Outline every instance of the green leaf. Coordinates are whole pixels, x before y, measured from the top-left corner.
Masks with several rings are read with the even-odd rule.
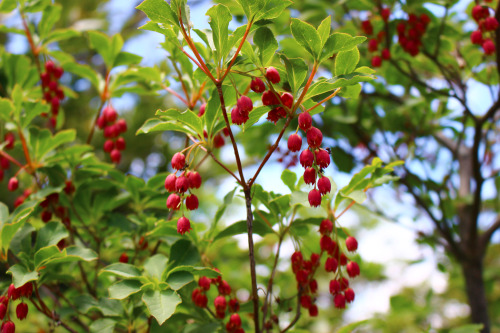
[[[159,325],[162,325],[167,319],[171,317],[174,313],[178,304],[180,304],[182,301],[178,294],[172,290],[157,291],[159,290],[148,290],[143,294],[142,299],[146,305],[150,313],[157,321]]]
[[[57,132],[53,137],[48,129],[44,129],[38,132],[38,129],[32,128],[31,131],[31,142],[35,150],[35,155],[38,160],[43,161],[43,157],[50,152],[60,146],[66,143],[74,142],[76,138],[76,131],[73,129],[64,130]]]
[[[323,47],[328,39],[330,35],[331,25],[331,16],[329,15],[324,19],[318,27],[317,31],[319,36],[321,40],[321,46]]]
[[[370,321],[368,320],[363,320],[361,321],[355,322],[342,327],[336,332],[338,333],[350,333],[360,326],[367,324]]]
[[[110,273],[119,276],[123,278],[137,278],[141,277],[141,273],[138,268],[130,264],[120,263],[115,263],[105,267],[101,270],[101,273]]]
[[[274,36],[273,32],[269,28],[265,27],[261,27],[255,31],[253,39],[254,44],[258,47],[258,52],[260,63],[262,67],[266,67],[274,55],[274,54],[278,48],[278,43]]]
[[[79,32],[73,29],[56,29],[54,30],[49,32],[45,39],[43,40],[43,44],[46,45],[50,43],[68,39],[81,36]]]
[[[0,222],[1,220],[3,224],[4,221],[7,221],[9,214],[9,210],[7,205],[2,202],[0,202]]]
[[[214,242],[220,239],[240,234],[244,234],[247,233],[247,225],[246,221],[240,221],[234,223],[225,229],[215,236]],[[265,223],[260,220],[256,219],[255,218],[253,226],[253,232],[261,236],[274,232],[272,228],[271,228]]]
[[[201,259],[198,251],[196,247],[188,240],[184,239],[180,239],[172,245],[170,253],[169,261],[168,263],[170,267],[181,266],[192,266],[198,263]]]
[[[117,323],[116,320],[108,318],[102,318],[94,321],[92,323],[89,328],[91,333],[113,333],[115,327]]]
[[[272,108],[268,106],[261,106],[254,108],[249,114],[249,119],[243,126],[243,131],[247,130],[250,127],[259,121],[261,117],[269,112]]]
[[[221,4],[209,8],[206,14],[210,17],[209,23],[212,29],[213,37],[213,41],[216,49],[217,57],[217,63],[224,59],[229,51],[228,43],[229,33],[228,29],[229,23],[232,19],[232,15],[227,7]]]
[[[125,66],[139,64],[142,59],[142,57],[138,55],[127,52],[119,52],[117,56],[113,65],[113,67],[114,67],[120,66],[127,65]]]
[[[205,267],[185,266],[177,266],[168,272],[169,276],[175,272],[184,271],[191,273],[192,275],[205,276],[209,277],[210,278],[215,278],[221,275],[221,273],[213,269]]]
[[[308,23],[292,17],[291,22],[291,32],[296,41],[309,53],[313,56],[314,60],[318,58],[321,50],[321,40],[318,33],[314,27]]]
[[[93,68],[88,65],[85,65],[72,62],[62,63],[64,70],[86,79],[98,90],[101,90],[101,86],[104,87],[104,80],[99,74],[95,72]]]
[[[108,290],[111,299],[120,299],[118,300],[124,299],[140,291],[143,285],[140,281],[134,280],[122,280],[110,286]]]
[[[322,62],[327,59],[331,57],[336,53],[343,51],[348,51],[352,49],[358,45],[366,40],[366,37],[360,36],[352,37],[351,35],[343,33],[333,33],[328,39],[325,44],[321,51],[321,53],[319,61]]]
[[[481,332],[482,328],[483,328],[483,324],[466,324],[468,325],[463,325],[459,327],[451,329],[449,332],[450,333],[477,333]]]
[[[171,288],[176,291],[180,289],[194,280],[194,278],[192,274],[186,271],[177,271],[169,275],[166,281],[170,287]]]
[[[64,225],[59,222],[53,221],[48,223],[38,231],[38,233],[35,245],[35,250],[37,251],[42,248],[52,245],[56,245],[61,239],[68,237],[68,232]]]
[[[182,125],[186,128],[190,128],[195,133],[203,137],[203,124],[201,118],[196,115],[193,111],[189,110],[181,111],[174,109],[169,109],[165,111],[158,110],[155,114],[163,120],[177,122]]]
[[[304,83],[307,76],[308,68],[307,64],[302,59],[296,58],[287,58],[285,55],[281,54],[281,59],[285,65],[286,70],[289,84],[294,96]]]
[[[7,13],[13,11],[17,6],[17,0],[3,0],[0,4],[0,12]]]
[[[7,272],[8,273],[12,274],[14,286],[17,288],[22,286],[28,282],[31,281],[36,281],[38,278],[38,272],[34,271],[31,272],[25,267],[21,264],[16,264],[12,266],[11,266]]]
[[[249,7],[251,12],[250,16],[247,15],[250,19],[253,15],[253,21],[256,22],[260,20],[270,20],[280,16],[284,9],[291,5],[293,3],[288,0],[241,0],[240,3],[249,3],[249,5],[244,5]]]
[[[295,191],[295,185],[297,181],[297,174],[287,169],[286,169],[282,172],[281,177],[281,179],[285,185],[289,188],[292,193]]]
[[[148,258],[144,264],[144,269],[146,273],[162,282],[162,277],[165,270],[167,266],[167,259],[164,255],[160,254],[157,254],[153,256],[149,258]]]
[[[166,121],[156,118],[152,118],[147,120],[137,131],[135,135],[143,133],[144,134],[152,132],[165,131],[177,131],[183,133],[189,133],[194,134],[193,132],[182,125],[175,121]]]
[[[359,51],[356,47],[348,51],[343,51],[339,52],[335,60],[335,74],[336,76],[348,74],[352,73],[355,69],[359,61],[360,57]]]
[[[93,48],[101,55],[108,69],[112,68],[116,58],[120,52],[123,45],[123,41],[122,37],[118,34],[116,34],[111,38],[104,34],[100,32],[96,31],[88,31],[91,47]]]
[[[14,105],[11,100],[4,98],[0,98],[0,119],[7,121],[5,122],[11,121],[11,114],[14,110],[15,109]]]
[[[43,12],[42,17],[38,26],[38,31],[40,39],[44,39],[49,33],[54,25],[60,18],[62,8],[59,4],[55,4],[45,8]]]
[[[178,16],[172,10],[167,1],[161,0],[145,0],[138,6],[136,8],[144,12],[149,19],[155,22],[160,23],[165,23],[171,25],[175,25],[180,26],[178,20]]]
[[[95,260],[98,258],[97,254],[91,249],[85,248],[78,246],[72,246],[68,247],[61,251],[57,247],[56,245],[51,245],[53,246],[43,248],[38,251],[35,255],[35,264],[37,268],[51,264],[58,264],[70,262],[81,261],[87,261],[87,262]],[[54,251],[58,251],[57,253]]]

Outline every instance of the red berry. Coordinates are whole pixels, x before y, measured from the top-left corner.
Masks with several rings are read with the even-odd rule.
[[[198,115],[200,117],[204,115],[206,108],[206,103],[205,103],[201,105]]]
[[[235,313],[230,316],[229,324],[230,323],[236,327],[240,327],[242,323],[240,316],[236,313]]]
[[[352,261],[347,264],[346,269],[347,272],[350,277],[353,278],[359,275],[360,274],[360,270],[359,266],[356,262]]]
[[[25,319],[27,317],[28,311],[28,306],[26,303],[22,302],[23,303],[19,303],[16,308],[16,314],[18,319],[21,320]]]
[[[479,21],[479,20],[488,16],[489,16],[489,11],[485,12],[482,6],[480,5],[475,5],[472,10],[472,18],[473,16],[474,20]],[[483,15],[488,14],[485,16]]]
[[[189,219],[187,219],[187,218],[183,216],[179,218],[177,222],[177,232],[181,234],[182,235],[188,232],[192,229],[190,223]]]
[[[7,310],[7,306],[2,302],[1,304],[0,302],[0,320],[3,320],[6,314]]]
[[[15,333],[15,324],[11,321],[7,321],[3,323],[1,327],[1,333]]]
[[[309,274],[309,272],[305,270],[299,270],[296,274],[296,280],[301,284],[305,284],[307,282]]]
[[[181,199],[180,196],[174,193],[171,193],[167,199],[166,204],[167,208],[174,210],[179,210],[180,206]]]
[[[382,63],[382,61],[381,57],[377,56],[374,56],[371,61],[372,67],[380,67]]]
[[[48,60],[45,64],[45,68],[48,73],[51,73],[55,67],[54,63],[50,60]]]
[[[318,284],[316,280],[314,279],[309,282],[309,288],[312,294],[316,293],[318,288]]]
[[[300,163],[304,168],[312,166],[314,161],[314,156],[312,152],[308,149],[306,149],[302,151],[299,158]]]
[[[96,123],[99,128],[99,129],[103,129],[105,127],[106,123],[106,122],[105,118],[101,115],[97,120],[97,123]]]
[[[203,308],[204,308],[207,306],[208,300],[207,296],[203,293],[202,293],[200,289],[194,289],[192,293],[192,299],[196,306]]]
[[[321,195],[319,191],[315,189],[313,189],[309,192],[308,196],[308,200],[312,208],[313,207],[317,207],[321,205]]]
[[[330,257],[326,259],[325,266],[325,271],[328,272],[334,272],[337,270],[338,266],[338,261],[334,258]]]
[[[224,296],[217,296],[214,300],[214,305],[218,313],[219,312],[225,312],[227,304]]]
[[[350,288],[347,288],[344,292],[345,298],[348,303],[350,303],[354,300],[355,296],[355,295],[354,291]]]
[[[299,115],[298,120],[299,127],[304,131],[306,132],[311,128],[312,124],[312,119],[311,115],[307,112],[304,112]]]
[[[318,149],[320,150],[315,151],[316,163],[320,168],[327,168],[330,164],[330,155],[327,150],[322,149]]]
[[[49,81],[48,87],[50,91],[55,92],[56,92],[58,87],[58,83],[55,81],[51,81],[50,83]]]
[[[318,128],[312,127],[307,131],[307,139],[308,145],[312,148],[317,148],[321,145],[323,137],[322,133]]]
[[[186,162],[184,154],[178,152],[174,154],[172,158],[171,164],[173,168],[179,170],[184,168],[185,166],[185,162]]]
[[[103,150],[106,152],[110,153],[114,148],[115,144],[114,144],[113,140],[109,139],[107,140],[106,140],[103,146]]]
[[[368,45],[368,50],[371,52],[377,51],[378,47],[378,41],[375,39],[370,39]]]
[[[240,308],[239,301],[236,299],[230,299],[229,304],[229,311],[232,312],[238,312]]]
[[[310,167],[304,171],[304,181],[307,185],[308,184],[314,185],[316,181],[316,171],[314,168]]]
[[[280,103],[280,102],[277,96],[270,90],[264,92],[261,98],[263,105],[267,106],[272,105],[279,105]]]
[[[196,188],[196,189],[200,188],[202,181],[201,177],[199,173],[195,171],[191,171],[193,172],[188,172],[186,176],[188,178],[189,184],[189,188]]]
[[[329,290],[332,295],[334,295],[340,291],[340,285],[339,281],[335,280],[331,280],[329,286]]]
[[[292,254],[291,259],[292,263],[299,263],[303,261],[303,257],[301,252],[300,252],[297,251]]]
[[[117,149],[113,149],[110,154],[111,159],[113,163],[118,164],[120,162],[121,158],[121,152]]]
[[[382,18],[385,22],[387,22],[391,13],[390,9],[388,8],[383,8],[380,13]]]
[[[258,93],[261,93],[265,91],[266,87],[264,83],[261,79],[256,77],[251,81],[250,86],[251,90]]]
[[[42,86],[46,87],[50,81],[50,77],[49,73],[45,72],[40,75],[40,77],[42,82]]]
[[[293,102],[293,97],[290,93],[286,92],[281,97],[281,103],[285,106],[289,108],[292,108]]]
[[[12,149],[14,146],[15,141],[15,137],[13,133],[11,132],[7,132],[4,137],[4,141],[8,143],[5,145],[5,149]]]
[[[119,132],[117,127],[113,125],[109,125],[104,127],[104,137],[109,138],[113,138],[119,135]]]
[[[116,141],[116,148],[119,150],[124,150],[126,147],[126,142],[124,138],[123,137],[119,137]]]
[[[124,252],[120,255],[119,260],[119,262],[124,263],[128,263],[129,259],[128,255]]]
[[[479,30],[477,30],[472,32],[470,37],[473,44],[482,45],[483,43],[483,36],[481,31]]]
[[[309,314],[311,317],[315,317],[318,316],[318,307],[314,304],[309,307]]]
[[[340,309],[344,309],[345,307],[345,299],[344,294],[340,293],[337,293],[334,297],[334,304],[336,308]]]
[[[9,179],[8,186],[8,190],[12,192],[13,191],[17,190],[19,185],[18,179],[15,177],[13,177]]]
[[[62,76],[64,72],[63,68],[59,67],[54,67],[53,72],[54,76],[58,79],[60,79]]]
[[[428,25],[430,22],[431,21],[428,15],[424,13],[423,12],[420,16],[420,20],[424,25]]]
[[[296,152],[300,150],[302,145],[302,138],[297,134],[291,134],[288,140],[288,149],[293,152]]]
[[[312,253],[311,255],[311,259],[310,261],[312,265],[312,266],[316,266],[319,265],[320,257],[320,255],[316,253]]]
[[[116,120],[118,115],[114,108],[112,106],[109,106],[105,107],[102,113],[106,122],[110,123],[114,123]]]
[[[236,107],[232,109],[231,114],[231,120],[233,124],[240,125],[244,124],[249,119],[248,112],[241,111],[238,107]]]
[[[198,282],[198,284],[203,290],[208,291],[210,289],[211,283],[211,282],[209,278],[205,276],[201,276]]]
[[[385,60],[390,60],[391,56],[390,50],[386,48],[384,48],[381,53],[382,59]]]
[[[175,174],[169,174],[166,178],[165,180],[165,184],[164,185],[166,190],[170,192],[174,192],[175,190],[175,186],[176,180],[177,178]]]
[[[215,135],[213,142],[215,148],[219,148],[223,146],[225,142],[224,139],[220,133],[220,132]]]
[[[318,180],[318,184],[317,184],[319,192],[323,195],[330,192],[331,190],[331,185],[330,180],[326,177],[322,177]]]
[[[268,69],[267,67],[266,76],[267,78],[271,83],[276,84],[280,82],[280,76],[278,71],[273,67],[269,67]]]
[[[346,246],[348,251],[352,252],[356,251],[358,247],[358,243],[355,237],[350,236],[346,238]]]
[[[494,17],[487,17],[485,20],[484,25],[485,29],[489,31],[493,31],[497,29],[499,25],[499,24],[496,18]]]
[[[330,252],[333,247],[334,242],[333,241],[328,235],[323,235],[320,240],[320,247],[322,251]]]
[[[127,124],[125,120],[126,119],[119,119],[115,124],[119,132],[119,133],[123,133],[127,131]]]
[[[42,211],[41,216],[42,221],[46,223],[51,220],[52,216],[52,212],[48,211]]]
[[[193,194],[192,194],[188,196],[187,195],[185,205],[186,203],[186,208],[189,210],[195,210],[198,208],[199,204],[197,196]]]
[[[246,113],[250,112],[253,108],[253,103],[251,99],[247,96],[242,96],[238,99],[237,103],[237,106],[241,111]]]
[[[308,309],[312,304],[310,295],[302,295],[300,299],[301,306]]]
[[[485,40],[482,45],[484,52],[486,55],[490,55],[494,54],[496,49],[495,46],[494,42],[490,39],[489,38]]]
[[[344,253],[341,253],[340,258],[340,263],[343,267],[344,266],[347,264],[347,258]]]
[[[177,192],[183,193],[187,191],[189,187],[189,183],[188,178],[182,175],[176,179],[175,187]]]
[[[333,229],[333,225],[332,221],[328,220],[329,219],[325,219],[321,222],[320,226],[319,231],[322,235],[329,234]]]
[[[366,21],[362,21],[361,24],[362,29],[367,35],[371,35],[373,32],[373,27],[370,21],[368,20],[364,20]]]
[[[229,295],[231,292],[231,288],[227,281],[223,280],[222,280],[219,285],[218,288],[219,293],[222,295]]]
[[[10,165],[10,163],[8,159],[2,156],[0,156],[0,168],[3,169],[9,169]]]

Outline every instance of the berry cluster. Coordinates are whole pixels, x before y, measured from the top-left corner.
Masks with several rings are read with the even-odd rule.
[[[411,13],[407,21],[402,21],[398,23],[397,28],[399,43],[402,47],[404,51],[408,53],[412,56],[416,56],[420,52],[420,48],[422,45],[421,39],[425,33],[429,23],[430,23],[430,19],[428,15],[424,13],[419,16],[418,15]]]
[[[382,48],[380,55],[376,53],[379,48],[379,44],[383,43],[386,37],[385,31],[383,30],[379,31],[376,35],[376,37],[371,35],[374,35],[373,26],[370,20],[364,20],[361,25],[363,31],[367,36],[371,36],[371,38],[368,43],[368,51],[374,54],[371,60],[372,67],[380,67],[383,60],[389,60],[391,57],[390,50],[387,48]],[[388,21],[391,13],[389,8],[382,8],[380,15],[385,23],[385,25]]]
[[[218,148],[222,147],[225,143],[225,141],[221,133],[219,132],[214,135],[213,140],[213,146],[214,148]],[[202,104],[198,113],[198,116],[201,117],[205,114],[206,107],[206,103]],[[229,136],[229,132],[227,128],[223,128],[222,132],[225,136]],[[204,130],[204,137],[208,139],[208,134],[206,130]]]
[[[117,120],[118,115],[115,109],[110,105],[104,108],[101,115],[97,120],[97,126],[104,131],[104,137],[108,139],[104,142],[103,150],[110,154],[111,162],[118,164],[121,159],[121,151],[126,148],[126,143],[124,138],[119,135],[127,131],[127,124],[124,118]]]
[[[473,19],[477,22],[479,29],[472,32],[470,37],[473,44],[481,45],[486,55],[491,55],[495,53],[496,49],[495,44],[492,39],[494,36],[494,31],[496,31],[499,25],[498,21],[494,16],[490,16],[490,11],[488,6],[482,6],[478,4],[473,7],[472,11],[472,15]]]
[[[59,193],[52,193],[45,198],[40,204],[42,208],[41,216],[42,222],[46,223],[50,221],[54,215],[61,220],[64,225],[69,229],[71,228],[71,221],[68,213],[68,209],[62,205],[59,204]],[[65,190],[68,195],[72,193],[71,191],[74,191],[74,187],[72,183],[68,180],[66,184]]]
[[[292,268],[296,278],[298,291],[301,295],[300,300],[301,306],[308,309],[310,316],[315,317],[318,313],[318,309],[315,304],[318,287],[317,281],[314,279],[314,275],[322,260],[323,254],[327,257],[324,264],[325,271],[334,274],[334,278],[330,281],[329,288],[330,294],[332,294],[335,307],[341,309],[345,308],[346,302],[349,303],[353,301],[355,296],[354,292],[349,286],[349,280],[343,276],[342,266],[345,266],[345,271],[350,278],[354,278],[360,274],[359,266],[355,261],[350,261],[347,257],[341,250],[337,242],[332,239],[333,228],[333,224],[329,219],[324,219],[320,225],[319,231],[321,235],[320,244],[321,254],[313,253],[309,260],[304,260],[303,255],[299,250],[293,253],[291,258]],[[347,251],[352,252],[357,250],[357,241],[354,237],[350,236],[346,240],[346,247]]]
[[[61,101],[63,100],[65,96],[63,90],[59,86],[58,81],[61,77],[64,72],[64,70],[60,67],[57,66],[50,60],[45,63],[45,71],[40,75],[44,100],[51,105],[51,112],[50,123],[53,128],[56,124],[56,119],[58,114]],[[47,118],[48,114],[45,113],[41,115]]]
[[[237,313],[240,307],[239,302],[235,297],[231,297],[232,289],[227,281],[222,280],[221,276],[211,279],[205,276],[201,276],[198,283],[199,288],[195,288],[192,293],[191,297],[194,304],[199,307],[204,308],[208,307],[208,300],[207,293],[212,285],[216,286],[219,295],[215,297],[214,302],[215,314],[218,319],[225,319],[227,309],[231,314],[226,325],[227,332],[232,333],[243,333],[242,322],[240,317]]]
[[[14,301],[23,298],[29,298],[33,291],[33,287],[31,281],[18,288],[15,288],[14,283],[10,285],[7,292],[7,296],[0,296],[0,320],[3,321],[0,329],[2,333],[15,333],[15,324],[10,320],[6,318],[6,313],[7,315],[10,300]],[[28,313],[28,306],[23,300],[19,303],[16,308],[16,315],[19,320],[22,320],[26,318]]]
[[[304,112],[299,115],[298,120],[299,126],[306,134],[308,147],[301,152],[299,159],[301,165],[305,168],[304,175],[304,180],[306,184],[314,185],[314,188],[309,192],[308,199],[311,206],[316,207],[320,205],[322,196],[331,191],[331,183],[329,179],[323,175],[323,169],[329,166],[330,162],[330,155],[327,150],[320,148],[323,137],[322,132],[317,128],[312,126],[312,117],[308,112]],[[291,134],[288,140],[288,149],[293,152],[300,151],[302,144],[302,138],[297,134]]]
[[[186,156],[180,152],[176,152],[172,158],[171,165],[176,172],[167,176],[165,180],[165,189],[170,192],[172,192],[167,199],[166,204],[167,208],[175,211],[180,209],[183,207],[183,203],[188,210],[197,210],[199,203],[197,196],[191,193],[191,190],[200,188],[202,181],[200,174],[195,171],[186,171]],[[192,229],[188,218],[183,215],[177,220],[177,229],[178,233],[183,234],[190,231]],[[179,176],[175,176],[178,171],[181,172]],[[189,190],[189,196],[187,193]]]

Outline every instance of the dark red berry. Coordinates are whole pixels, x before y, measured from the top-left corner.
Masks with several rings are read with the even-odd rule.
[[[391,56],[390,50],[386,48],[384,48],[381,53],[381,56],[383,60],[390,60]]]
[[[380,67],[382,63],[382,61],[381,57],[377,56],[374,56],[371,61],[372,67]]]
[[[358,247],[358,243],[355,237],[350,236],[346,238],[346,247],[348,251],[352,252],[356,251]]]
[[[239,301],[236,299],[230,299],[229,304],[229,311],[232,312],[238,312],[240,308]]]
[[[371,52],[377,51],[378,47],[378,41],[375,39],[370,39],[368,45],[368,50]]]
[[[354,300],[355,296],[355,295],[354,291],[350,288],[347,288],[344,292],[345,298],[348,303],[350,303]]]
[[[296,152],[300,150],[302,145],[302,138],[297,134],[291,134],[288,140],[288,149],[293,152]]]
[[[226,306],[227,306],[226,300],[224,296],[217,296],[214,300],[214,305],[218,313],[219,312],[223,312],[226,310]]]
[[[107,122],[110,123],[114,123],[116,120],[118,115],[114,108],[112,106],[108,106],[103,110],[102,114]]]
[[[309,288],[312,294],[316,293],[318,288],[318,284],[316,280],[314,279],[309,282]]]
[[[309,184],[314,185],[316,182],[316,171],[314,168],[310,167],[305,169],[303,177],[306,184]]]
[[[48,211],[42,211],[41,216],[42,221],[46,223],[47,222],[51,220],[52,218],[52,212]]]
[[[280,103],[280,102],[277,96],[270,90],[264,92],[261,99],[262,99],[262,101],[263,105],[267,106],[272,105],[279,105]]]
[[[204,276],[203,276],[199,278],[198,284],[203,290],[208,291],[210,289],[211,283],[210,279],[208,277]]]
[[[237,106],[239,110],[246,113],[250,112],[253,108],[253,103],[251,99],[247,96],[241,96],[238,100],[237,102]]]
[[[308,309],[312,304],[310,295],[302,295],[300,299],[301,306]]]
[[[304,131],[306,132],[311,128],[312,124],[312,118],[309,112],[304,112],[299,115],[298,120],[299,127]]]
[[[382,18],[385,22],[387,22],[391,13],[390,9],[388,8],[383,8],[380,13]]]
[[[340,309],[344,309],[345,307],[345,299],[344,294],[340,293],[337,293],[334,297],[334,304],[336,308]]]
[[[326,259],[325,266],[325,271],[330,272],[334,272],[337,270],[338,266],[338,261],[334,258],[330,257]]]
[[[179,210],[180,208],[180,204],[181,200],[180,196],[174,193],[171,193],[167,199],[166,204],[167,208],[174,210]]]
[[[125,120],[126,119],[119,119],[115,124],[119,132],[119,133],[123,133],[127,131],[127,124]]]
[[[25,319],[27,317],[28,311],[28,306],[26,303],[22,302],[23,303],[19,303],[16,308],[16,314],[18,319],[21,320]]]
[[[494,54],[496,49],[495,46],[494,42],[490,39],[489,38],[485,40],[482,45],[484,52],[486,55],[490,55]]]
[[[359,275],[360,274],[360,270],[359,266],[356,262],[352,261],[347,264],[346,268],[347,274],[348,272],[349,277],[353,278]]]
[[[318,316],[318,309],[317,305],[314,304],[309,307],[309,314],[311,317],[315,317]]]
[[[306,149],[302,151],[299,158],[300,163],[304,168],[312,166],[314,161],[314,156],[312,152],[308,149]]]
[[[128,255],[124,252],[120,255],[119,260],[119,262],[124,263],[128,263],[129,259]]]
[[[323,195],[330,192],[331,190],[331,184],[330,180],[326,177],[322,177],[318,180],[318,184],[317,184],[319,192]]]
[[[292,108],[293,102],[293,97],[290,93],[286,92],[281,97],[281,103],[285,106],[289,108]]]
[[[329,290],[332,295],[334,295],[340,291],[341,287],[339,281],[335,280],[331,280],[329,286]]]
[[[184,168],[185,166],[185,158],[184,154],[178,152],[174,154],[171,161],[171,164],[173,168],[179,170]]]
[[[124,150],[126,147],[126,142],[124,138],[123,137],[119,137],[116,141],[116,148],[119,150]]]
[[[320,224],[319,232],[324,235],[329,234],[333,229],[333,225],[332,221],[328,220],[329,219],[324,219]]]
[[[202,181],[201,177],[199,173],[195,171],[190,171],[192,172],[188,172],[186,176],[188,178],[189,184],[189,188],[196,188],[196,189],[200,188]]]
[[[222,295],[229,295],[231,292],[231,288],[227,281],[223,280],[222,280],[219,285],[218,288],[219,293]]]
[[[165,182],[165,184],[164,185],[166,190],[170,192],[174,192],[175,190],[175,183],[177,178],[175,174],[170,174],[166,177]]]
[[[189,183],[188,178],[182,175],[176,179],[176,182],[175,187],[177,192],[183,193],[187,191],[189,187]]]
[[[15,177],[13,177],[9,179],[8,186],[8,190],[12,192],[18,189],[19,183],[18,179]]]
[[[231,120],[233,124],[240,125],[244,124],[249,119],[248,112],[241,111],[238,107],[236,107],[232,109],[231,114]]]
[[[361,22],[362,29],[367,35],[371,35],[373,32],[373,27],[370,21],[368,20],[366,20]]]
[[[0,302],[0,320],[3,320],[6,314],[7,310],[7,306],[2,302],[1,304]]]
[[[113,149],[110,154],[111,159],[113,163],[118,164],[120,162],[121,158],[121,152],[117,149]]]
[[[15,137],[13,133],[11,132],[7,132],[4,137],[4,141],[7,143],[4,148],[8,150],[13,148],[15,143]]]
[[[15,324],[11,321],[7,321],[3,323],[1,327],[1,333],[15,333]]]
[[[103,150],[106,152],[110,153],[114,148],[115,144],[112,139],[107,139],[109,140],[106,140],[103,146]]]
[[[321,145],[323,137],[322,133],[319,129],[315,127],[311,127],[307,132],[307,141],[308,143],[311,148],[317,148]]]

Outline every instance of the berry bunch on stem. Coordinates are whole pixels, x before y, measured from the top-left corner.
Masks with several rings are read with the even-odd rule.
[[[499,26],[498,22],[494,15],[492,15],[489,7],[485,5],[476,4],[472,9],[471,15],[478,25],[479,29],[472,32],[470,36],[471,40],[473,44],[481,45],[486,56],[487,55],[493,55],[496,51],[495,43],[493,41],[495,33]]]
[[[126,142],[124,138],[119,136],[127,131],[127,124],[124,118],[119,119],[116,111],[110,104],[102,110],[102,113],[97,120],[97,125],[103,132],[104,137],[107,138],[103,146],[103,150],[110,155],[112,162],[116,164],[120,163],[121,159],[121,153],[126,147]]]
[[[65,96],[64,92],[59,85],[59,80],[65,71],[60,67],[57,66],[50,60],[45,63],[45,72],[41,73],[40,77],[42,85],[42,89],[44,100],[50,105],[51,109],[50,118],[48,114],[41,114],[45,117],[49,117],[50,125],[55,128],[61,102]]]

